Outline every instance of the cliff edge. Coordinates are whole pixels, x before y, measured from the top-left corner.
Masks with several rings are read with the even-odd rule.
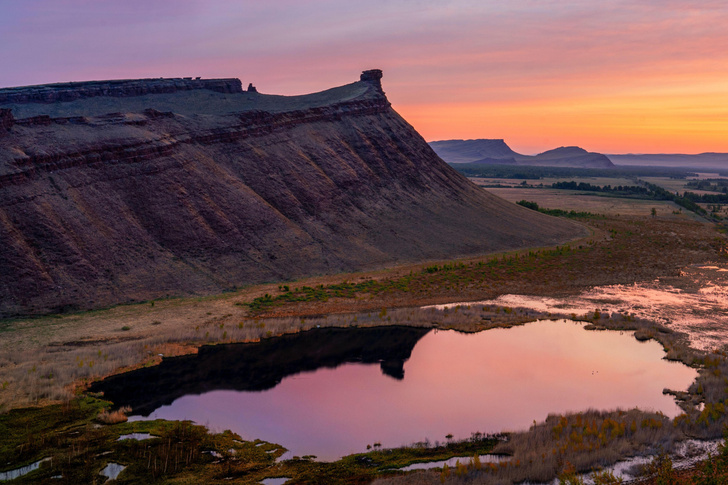
[[[296,279],[303,276],[380,267],[386,264],[457,256],[512,248],[559,243],[582,234],[582,229],[569,221],[551,218],[504,201],[474,186],[436,156],[420,135],[393,110],[382,89],[380,70],[365,71],[358,82],[309,95],[286,97],[239,89],[240,81],[211,80],[195,83],[195,89],[179,88],[153,91],[143,80],[126,82],[125,94],[98,91],[55,96],[54,85],[35,87],[0,90],[0,171],[0,316],[93,308],[172,295],[210,294],[245,284]],[[40,101],[22,93],[45,92]],[[233,86],[229,93],[213,86]]]

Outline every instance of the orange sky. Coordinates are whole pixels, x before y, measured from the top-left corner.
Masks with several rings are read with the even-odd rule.
[[[0,63],[13,68],[0,70],[0,87],[77,80],[172,76],[239,77],[245,85],[252,80],[262,93],[295,94],[317,91],[356,80],[361,69],[383,68],[385,90],[393,106],[428,140],[455,138],[503,138],[516,150],[528,154],[567,144],[607,153],[683,152],[728,151],[728,1],[630,0],[511,0],[504,2],[473,0],[370,0],[366,2],[343,0],[172,0],[104,2],[85,0],[29,0],[0,3]]]

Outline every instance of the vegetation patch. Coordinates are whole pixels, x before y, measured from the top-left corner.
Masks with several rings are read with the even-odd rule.
[[[550,249],[531,250],[523,254],[516,253],[511,255],[496,256],[487,260],[467,263],[459,262],[427,266],[418,273],[412,272],[408,275],[392,279],[372,280],[356,283],[345,282],[337,284],[312,287],[305,286],[286,291],[274,296],[269,294],[254,299],[247,304],[252,314],[261,314],[275,307],[290,303],[325,302],[332,298],[356,298],[362,295],[383,296],[396,293],[429,294],[444,287],[460,287],[487,282],[488,286],[517,273],[531,273],[540,269],[559,264],[559,261],[571,254],[591,251],[589,246],[574,248],[570,245],[565,245]]]
[[[578,219],[589,219],[598,218],[602,219],[606,216],[589,212],[570,210],[572,211],[567,211],[560,209],[549,209],[541,208],[536,202],[530,201],[522,200],[515,203],[527,208],[533,210],[549,215],[560,217],[566,217]]]
[[[99,473],[110,461],[126,466],[116,483],[259,483],[262,479],[283,476],[293,477],[295,483],[368,483],[376,477],[396,473],[393,469],[417,462],[438,460],[475,453],[480,454],[491,452],[498,440],[494,437],[475,434],[468,440],[448,443],[434,447],[421,443],[396,449],[379,449],[368,453],[352,455],[331,463],[315,461],[313,456],[297,457],[280,462],[275,461],[287,451],[281,446],[257,440],[248,442],[232,432],[212,433],[205,428],[183,421],[142,421],[101,425],[98,419],[110,406],[109,402],[90,397],[78,397],[61,405],[18,409],[0,416],[0,432],[4,433],[0,446],[0,462],[7,465],[1,471],[13,469],[49,457],[37,470],[17,479],[14,483],[34,483],[50,481],[54,476],[53,483],[92,483],[101,481]],[[119,440],[120,436],[133,433],[149,433],[153,438],[143,440],[127,439]]]
[[[270,293],[241,304],[247,306],[252,316],[306,315],[308,311],[315,314],[330,312],[356,311],[390,305],[394,302],[401,307],[446,302],[490,299],[506,293],[556,296],[577,293],[587,287],[641,281],[677,274],[682,267],[711,260],[725,259],[728,255],[726,241],[712,225],[690,221],[665,220],[653,217],[610,217],[587,212],[544,210],[551,214],[568,216],[591,227],[595,233],[605,236],[552,248],[527,250],[485,257],[479,260],[457,261],[429,265],[405,275],[311,287],[291,287],[274,295]],[[540,209],[537,204],[526,201],[531,207]]]

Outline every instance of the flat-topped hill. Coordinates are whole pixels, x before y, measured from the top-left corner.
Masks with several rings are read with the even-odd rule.
[[[206,87],[120,96],[110,93],[49,102],[26,101],[0,104],[0,316],[86,308],[174,295],[211,294],[238,286],[267,281],[286,281],[309,275],[373,268],[395,263],[437,259],[512,248],[559,243],[582,234],[582,227],[519,207],[479,189],[438,158],[419,134],[393,110],[380,85],[381,71],[366,71],[358,82],[306,96],[271,96],[248,90],[221,92]]]
[[[26,118],[44,115],[55,117],[93,117],[115,112],[131,113],[152,109],[163,112],[172,112],[183,116],[206,115],[216,115],[259,110],[269,112],[279,112],[310,109],[353,100],[371,99],[383,96],[375,82],[357,82],[316,93],[297,96],[262,95],[255,90],[244,90],[239,79],[210,79],[190,80],[184,79],[153,79],[70,83],[0,89],[0,108],[11,109],[15,118]]]
[[[430,147],[444,160],[449,163],[484,163],[541,166],[551,166],[591,168],[608,168],[614,166],[610,159],[605,155],[588,151],[582,148],[574,146],[552,149],[533,156],[519,154],[511,149],[502,139],[476,139],[472,140],[447,140],[430,142]]]

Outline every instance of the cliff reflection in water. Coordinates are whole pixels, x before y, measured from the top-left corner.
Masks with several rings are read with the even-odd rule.
[[[118,406],[131,405],[134,415],[147,416],[161,406],[169,404],[183,395],[197,395],[216,390],[262,391],[274,388],[286,377],[323,368],[334,368],[346,363],[380,364],[382,373],[396,379],[404,379],[404,364],[416,344],[430,329],[410,327],[377,327],[373,328],[336,328],[316,329],[296,334],[267,339],[254,343],[213,345],[201,347],[196,355],[166,358],[157,366],[149,367],[110,377],[91,386],[91,392],[101,392]]]
[[[149,415],[150,419],[192,420],[215,431],[232,430],[245,439],[260,439],[284,445],[294,456],[312,454],[327,460],[366,450],[366,445],[380,442],[385,447],[394,447],[426,439],[442,441],[448,433],[461,440],[476,431],[488,433],[527,428],[534,420],[544,420],[548,414],[589,409],[640,408],[676,416],[680,411],[672,396],[662,394],[663,389],[685,390],[695,380],[696,371],[679,363],[664,361],[664,349],[657,342],[639,342],[628,332],[586,331],[580,323],[560,320],[536,322],[508,329],[494,329],[474,334],[403,327],[319,329],[256,343],[207,347],[196,356],[167,359],[157,368],[148,368],[111,378],[94,387],[119,405],[131,405],[134,414]],[[407,377],[402,379],[404,363]]]

